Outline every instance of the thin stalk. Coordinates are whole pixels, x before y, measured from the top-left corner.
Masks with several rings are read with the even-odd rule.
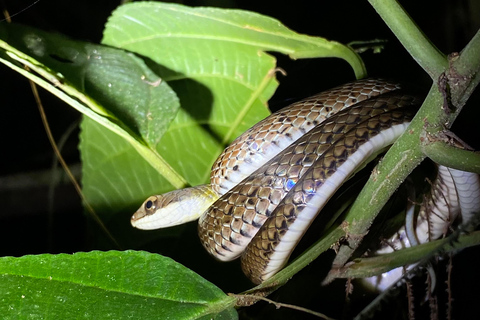
[[[448,68],[448,62],[445,55],[431,42],[415,23],[399,3],[395,0],[369,0],[369,2],[374,8],[380,16],[410,54],[425,71],[429,74],[432,79],[438,79],[441,74]]]
[[[427,156],[436,163],[452,168],[464,171],[473,172],[480,174],[480,153],[458,148],[443,141],[433,141],[435,142],[428,143],[422,146],[422,150],[426,156]]]
[[[108,237],[117,248],[121,248],[121,247],[114,237],[109,231],[101,219],[90,204],[83,193],[80,186],[62,156],[59,150],[51,132],[41,99],[40,98],[35,82],[33,80],[29,79],[30,86],[34,96],[47,136],[57,158],[59,162],[68,176],[81,199],[86,209],[90,214],[93,220],[99,225],[102,230]],[[28,67],[24,68],[29,71]]]

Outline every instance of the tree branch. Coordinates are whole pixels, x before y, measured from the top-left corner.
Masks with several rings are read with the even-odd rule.
[[[369,2],[406,49],[422,68],[429,74],[432,79],[437,79],[444,71],[449,66],[445,55],[436,48],[419,28],[399,3],[395,0],[369,0]]]

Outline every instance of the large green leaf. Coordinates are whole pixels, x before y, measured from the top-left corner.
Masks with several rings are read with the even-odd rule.
[[[235,299],[226,295],[215,286],[188,269],[168,258],[144,252],[127,251],[123,252],[114,251],[104,252],[95,251],[87,253],[27,256],[18,258],[10,257],[0,258],[0,312],[2,319],[224,319],[236,319],[237,315],[234,307]]]

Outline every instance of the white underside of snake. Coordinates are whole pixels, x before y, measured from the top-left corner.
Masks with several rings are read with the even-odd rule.
[[[338,188],[360,168],[391,144],[404,132],[420,103],[419,99],[403,92],[397,84],[381,80],[366,79],[335,88],[293,104],[271,115],[248,130],[228,146],[213,165],[209,184],[149,197],[132,217],[131,221],[133,226],[140,229],[158,229],[188,222],[199,218],[199,235],[203,245],[217,259],[227,261],[242,256],[242,270],[253,282],[260,283],[275,274],[286,264],[291,253],[309,226]],[[436,239],[443,235],[454,219],[461,219],[464,223],[480,210],[480,179],[476,174],[439,166],[438,173],[426,202],[415,221],[402,228],[379,253]]]

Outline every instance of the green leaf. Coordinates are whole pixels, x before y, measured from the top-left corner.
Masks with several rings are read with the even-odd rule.
[[[146,194],[169,191],[173,187],[183,187],[185,183],[158,154],[155,147],[179,107],[179,100],[169,86],[147,67],[144,61],[131,53],[109,47],[70,40],[62,36],[18,25],[8,25],[1,28],[3,38],[11,43],[0,41],[0,61],[54,94],[91,119],[92,134],[87,138],[90,153],[82,153],[84,168],[91,168],[91,174],[84,175],[87,199],[99,213],[110,216],[121,209],[133,211]],[[25,70],[22,65],[27,65],[31,71]],[[138,173],[142,179],[135,179]],[[128,220],[124,220],[123,224],[128,224]],[[82,139],[82,146],[86,139]]]
[[[236,319],[237,315],[234,307],[235,299],[226,295],[215,286],[188,269],[168,258],[144,252],[127,251],[123,252],[114,251],[104,252],[94,251],[87,253],[27,256],[18,258],[10,257],[0,258],[0,311],[3,319],[175,319]]]
[[[299,34],[287,28],[278,20],[249,11],[203,7],[193,8],[175,4],[143,2],[124,5],[118,8],[109,21],[104,33],[104,43],[114,43],[121,47],[126,47],[158,43],[162,44],[161,48],[168,51],[162,54],[164,61],[175,60],[172,70],[186,74],[201,68],[179,58],[191,55],[190,49],[198,49],[194,52],[197,59],[209,66],[215,66],[212,59],[224,53],[215,50],[230,46],[241,45],[263,51],[274,51],[286,54],[295,59],[301,58],[334,57],[341,58],[349,62],[359,79],[366,75],[365,68],[361,59],[352,49],[337,42],[315,37]]]
[[[81,124],[80,147],[82,151],[81,158],[84,172],[89,173],[84,175],[82,182],[88,192],[88,200],[98,213],[106,217],[124,210],[135,210],[138,205],[139,195],[152,194],[156,192],[166,192],[172,189],[172,185],[135,151],[134,147],[123,138],[113,132],[106,130],[103,126],[88,118],[84,118]]]
[[[205,39],[189,39],[181,36],[193,28],[214,38],[219,27],[203,23],[201,19],[187,21],[181,12],[169,10],[170,5],[159,3],[135,3],[120,7],[113,14],[106,26],[103,43],[135,52],[151,59],[161,67],[156,70],[161,77],[171,85],[181,99],[181,110],[169,128],[158,147],[158,151],[192,186],[208,182],[210,166],[226,145],[256,122],[268,115],[267,102],[278,85],[274,77],[275,59],[263,52],[261,47],[227,41],[209,41]],[[227,19],[234,16],[236,11],[232,10],[221,10]],[[196,10],[189,8],[180,6],[186,10]]]
[[[65,82],[78,91],[87,95],[94,100],[90,106],[94,111],[107,116],[113,121],[129,131],[131,135],[153,147],[159,142],[168,125],[176,115],[179,107],[179,102],[174,92],[154,73],[150,70],[142,59],[130,53],[117,49],[85,42],[70,40],[63,36],[50,33],[24,26],[7,24],[3,26],[6,40],[9,44],[50,70],[54,70],[60,82]]]
[[[363,70],[361,61],[352,50],[335,42],[331,42],[324,39],[300,35],[288,29],[278,21],[252,12],[211,8],[194,8],[173,4],[140,2],[121,6],[113,14],[105,27],[103,43],[133,51],[151,59],[162,67],[157,71],[174,89],[180,97],[182,109],[161,141],[158,151],[192,186],[208,182],[210,167],[225,145],[268,114],[266,105],[277,86],[274,76],[275,59],[264,51],[275,51],[287,54],[294,58],[303,57],[337,56],[347,59],[351,55],[356,57],[358,68]]]

